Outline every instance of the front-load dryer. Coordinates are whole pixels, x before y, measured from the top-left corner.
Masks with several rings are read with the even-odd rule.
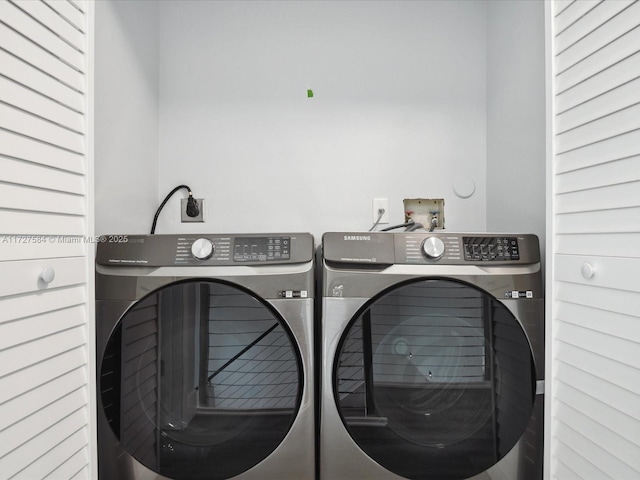
[[[538,238],[533,235],[425,233],[325,233],[322,246],[322,307],[319,471],[321,480],[463,480],[540,480],[542,476],[543,440],[544,345],[543,296]]]
[[[306,233],[280,233],[276,234],[149,235],[105,236],[97,248],[96,282],[98,379],[98,458],[100,480],[179,479],[188,480],[280,480],[284,478],[313,479],[315,475],[314,389],[313,370],[313,237]]]

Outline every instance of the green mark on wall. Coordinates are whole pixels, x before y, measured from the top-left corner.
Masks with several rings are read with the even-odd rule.
[[[307,96],[308,98],[312,98],[314,95],[312,90],[310,89],[308,89],[307,92]]]

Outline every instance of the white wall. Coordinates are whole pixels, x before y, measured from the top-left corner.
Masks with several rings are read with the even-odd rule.
[[[170,1],[160,2],[160,71],[159,202],[174,185],[185,183],[208,202],[206,224],[179,224],[178,193],[160,217],[157,233],[184,231],[310,231],[318,236],[326,230],[367,229],[372,225],[372,197],[389,197],[392,224],[403,221],[402,199],[418,197],[445,198],[447,229],[484,231],[486,216],[485,182],[486,128],[486,3],[474,1],[380,2]],[[476,182],[476,193],[465,201],[453,195],[451,183],[468,176]],[[315,96],[307,99],[307,89],[312,89]]]
[[[514,1],[490,0],[487,5],[487,218],[486,223],[488,231],[515,231],[537,234],[544,249],[545,211],[545,74],[544,1]]]
[[[148,233],[158,202],[158,6],[157,2],[111,1],[95,1],[95,203],[96,233]]]
[[[542,2],[508,2],[493,0],[462,2],[318,2],[96,1],[96,232],[146,233],[159,202],[177,184],[186,183],[207,200],[207,223],[179,224],[178,194],[164,207],[157,233],[184,231],[251,231],[306,230],[318,235],[327,230],[370,228],[372,197],[389,197],[392,223],[402,222],[402,198],[445,197],[447,230],[528,231],[544,237],[544,103]],[[476,193],[466,200],[456,197],[451,183],[468,176],[476,182]],[[315,98],[307,98],[306,89],[314,90]]]

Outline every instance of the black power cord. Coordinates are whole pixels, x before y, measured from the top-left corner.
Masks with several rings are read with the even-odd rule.
[[[186,212],[189,217],[197,217],[200,212],[199,206],[197,200],[193,198],[191,189],[186,185],[179,185],[172,190],[165,198],[160,205],[157,210],[154,217],[150,234],[154,234],[155,232],[157,221],[160,213],[162,209],[170,198],[174,193],[181,189],[186,189],[188,192],[188,196]]]
[[[405,227],[409,227],[415,224],[414,220],[410,219],[408,222],[392,226],[387,227],[380,230],[382,232],[390,231],[396,229]]]

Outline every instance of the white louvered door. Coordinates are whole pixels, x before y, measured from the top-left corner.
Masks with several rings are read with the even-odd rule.
[[[640,2],[623,0],[591,1],[553,1],[547,11],[549,29],[551,127],[551,214],[553,269],[549,291],[552,297],[549,339],[552,343],[552,362],[550,456],[548,470],[552,479],[619,480],[637,480],[640,476]]]
[[[91,107],[91,4],[82,0],[0,0],[0,479],[95,479],[93,416],[95,409],[91,400],[94,396],[93,257],[92,174],[89,112]]]

